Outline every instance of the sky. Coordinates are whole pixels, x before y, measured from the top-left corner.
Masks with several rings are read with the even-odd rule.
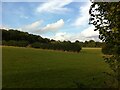
[[[2,9],[0,12],[2,12],[2,23],[0,23],[0,28],[9,29],[15,29],[33,34],[42,36],[43,38],[47,38],[64,41],[65,40],[75,41],[77,40],[81,41],[92,40],[99,41],[98,36],[99,36],[99,32],[98,31],[94,31],[94,26],[88,24],[90,15],[89,14],[89,10],[91,3],[89,0],[86,2],[75,2],[72,0],[63,0],[65,1],[59,0],[49,0],[45,2],[2,2],[2,6],[1,4],[0,6]]]

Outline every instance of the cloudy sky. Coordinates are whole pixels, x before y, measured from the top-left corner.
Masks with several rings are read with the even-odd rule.
[[[91,3],[89,0],[86,2],[75,2],[72,0],[63,0],[65,1],[59,0],[49,0],[45,2],[2,2],[2,11],[0,9],[0,12],[2,12],[2,23],[0,23],[2,28],[6,28],[6,29],[10,28],[17,29],[21,31],[27,32],[38,35],[48,38],[58,40],[68,40],[73,41],[78,40],[80,41],[91,40],[91,39],[96,41],[100,40],[98,38],[98,34],[100,34],[96,31],[94,31],[94,26],[88,24],[89,22],[89,10]]]

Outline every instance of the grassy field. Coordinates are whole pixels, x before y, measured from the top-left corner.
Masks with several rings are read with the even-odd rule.
[[[102,87],[104,75],[102,72],[107,71],[109,71],[108,65],[105,63],[102,57],[101,49],[99,48],[96,49],[84,48],[83,49],[80,53],[66,52],[59,51],[45,50],[28,48],[8,47],[2,47],[3,51],[3,61],[2,59],[3,67],[3,88],[11,87],[14,88],[73,88],[77,87],[75,83],[76,82],[84,83],[85,84],[90,87]],[[95,80],[92,79],[95,78]]]

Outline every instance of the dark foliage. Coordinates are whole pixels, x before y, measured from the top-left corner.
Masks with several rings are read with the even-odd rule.
[[[93,40],[83,42],[79,42],[77,39],[75,42],[67,41],[56,41],[52,39],[51,40],[47,38],[42,38],[41,36],[30,34],[26,32],[23,32],[16,30],[9,29],[11,30],[0,29],[2,30],[2,45],[13,46],[25,47],[30,46],[34,48],[50,49],[55,50],[69,51],[74,52],[80,52],[82,46],[83,47],[102,47],[103,43],[101,42],[96,42]]]
[[[89,40],[91,41],[86,41],[83,43],[82,44],[83,47],[102,47],[103,46],[103,42],[96,42],[93,40]]]
[[[99,32],[99,38],[103,41],[105,42],[104,46],[102,50],[103,53],[108,55],[103,56],[105,57],[104,58],[105,62],[108,64],[113,72],[108,74],[107,72],[108,77],[109,76],[113,76],[110,78],[114,80],[111,81],[111,84],[108,84],[108,87],[114,87],[119,89],[120,90],[120,2],[93,2],[91,6],[89,11],[90,17],[89,23],[94,25],[95,27],[95,31],[98,30]],[[107,83],[109,83],[108,81]]]
[[[11,30],[13,29],[7,30],[1,29],[2,31],[2,45],[12,46],[16,46],[23,47],[30,46],[34,48],[50,49],[55,50],[69,51],[72,52],[80,52],[81,48],[81,46],[79,42],[74,42],[66,41],[60,42],[62,41],[56,41],[52,39],[52,40],[46,38],[42,38],[41,36],[30,34],[26,32],[22,32],[17,30]]]

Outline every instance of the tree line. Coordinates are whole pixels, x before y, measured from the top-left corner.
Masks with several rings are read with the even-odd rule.
[[[93,40],[88,40],[90,41],[81,42],[77,41],[80,43],[82,47],[102,47],[104,43],[102,42],[96,42]]]
[[[81,42],[77,40],[75,42],[67,41],[56,41],[52,39],[44,38],[40,37],[42,36],[30,34],[29,33],[16,30],[11,29],[9,30],[1,29],[2,31],[2,45],[13,46],[26,47],[30,46],[29,47],[37,48],[46,49],[58,50],[67,51],[80,52],[81,48],[84,47],[102,47],[103,45],[103,43],[101,42],[96,42],[93,40],[82,42]]]
[[[13,46],[26,47],[30,46],[29,47],[37,48],[46,49],[58,50],[67,51],[76,52],[80,52],[81,49],[81,45],[77,42],[63,41],[64,42],[60,41],[56,41],[52,39],[51,40],[47,38],[42,38],[41,36],[37,35],[29,34],[29,33],[16,30],[11,29],[9,30],[1,29],[2,31],[2,45]]]

